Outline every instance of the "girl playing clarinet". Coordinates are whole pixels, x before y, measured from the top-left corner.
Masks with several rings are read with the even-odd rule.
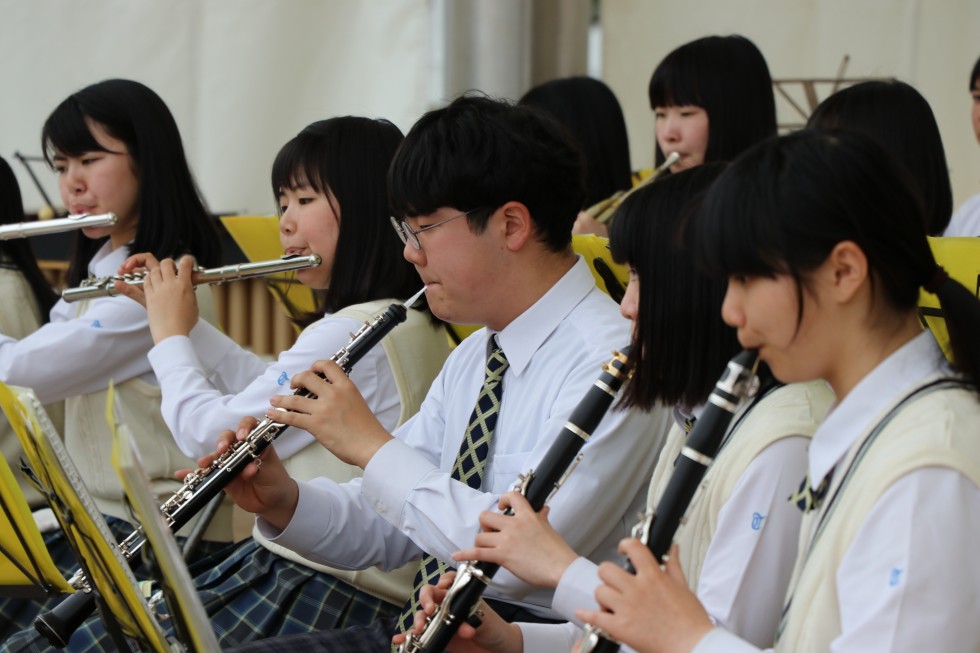
[[[773,643],[754,647],[714,624],[686,585],[681,568],[687,550],[673,551],[664,570],[636,540],[625,540],[621,547],[638,571],[634,577],[611,565],[602,566],[596,598],[605,611],[583,610],[578,616],[640,651],[751,651],[774,646],[776,651],[980,651],[975,609],[980,589],[980,567],[974,564],[975,536],[980,527],[980,406],[976,382],[980,364],[980,301],[938,267],[926,238],[922,203],[910,182],[877,144],[855,133],[807,131],[764,143],[739,158],[710,191],[695,226],[698,259],[730,282],[722,313],[745,347],[757,348],[776,376],[786,382],[826,379],[839,400],[813,437],[803,492],[808,511],[802,523],[797,563]],[[922,289],[938,296],[951,338],[953,364],[947,362],[931,333],[920,328],[916,303]]]

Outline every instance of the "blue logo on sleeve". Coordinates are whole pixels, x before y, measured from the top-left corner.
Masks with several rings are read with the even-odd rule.
[[[278,378],[276,383],[280,386],[284,385],[289,379],[288,375],[284,372],[282,372]]]
[[[761,530],[762,524],[766,516],[760,514],[756,512],[752,516],[751,526],[752,530],[757,531]]]
[[[893,567],[890,572],[889,577],[889,587],[897,587],[902,581],[902,575],[904,571],[903,569],[897,567]]]
[[[90,325],[91,327],[96,328],[102,328],[102,326],[99,320],[94,320]]]

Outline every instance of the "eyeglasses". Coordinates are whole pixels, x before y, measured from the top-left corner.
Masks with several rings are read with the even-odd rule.
[[[416,250],[422,249],[420,240],[418,236],[423,232],[430,230],[462,217],[467,216],[479,210],[484,207],[478,207],[453,216],[437,223],[415,229],[404,220],[399,221],[394,216],[390,217],[390,221],[403,244],[411,243]]]

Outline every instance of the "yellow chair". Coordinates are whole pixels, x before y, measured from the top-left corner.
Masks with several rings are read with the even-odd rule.
[[[930,237],[929,241],[937,262],[944,267],[950,277],[958,281],[977,296],[980,297],[980,237]],[[951,358],[949,347],[949,338],[937,296],[922,290],[920,294],[919,305],[920,319],[924,327],[928,328],[932,331],[947,357]]]

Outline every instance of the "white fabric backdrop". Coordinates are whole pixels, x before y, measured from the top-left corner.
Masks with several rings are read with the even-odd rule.
[[[634,164],[638,167],[650,166],[653,156],[654,122],[647,98],[647,85],[655,65],[676,46],[705,35],[740,33],[754,41],[766,58],[773,78],[834,77],[845,53],[851,55],[846,77],[895,77],[916,87],[931,104],[941,130],[952,177],[955,207],[980,190],[980,149],[970,125],[969,74],[980,53],[980,3],[976,0],[683,0],[602,0],[604,80],[614,89],[626,113]],[[788,104],[779,103],[780,121],[790,116]]]
[[[16,168],[28,209],[36,209],[41,201],[25,172],[11,159],[15,151],[38,155],[40,126],[53,107],[71,92],[100,79],[119,76],[142,80],[162,95],[177,117],[194,170],[213,211],[271,212],[275,205],[268,186],[268,172],[277,149],[308,122],[333,115],[352,114],[389,118],[406,131],[443,87],[445,57],[461,56],[459,52],[443,52],[432,32],[441,3],[457,0],[0,0],[0,153]],[[847,76],[895,76],[918,87],[932,104],[942,131],[953,179],[955,205],[980,190],[980,149],[970,128],[967,76],[980,51],[980,1],[965,0],[602,0],[602,76],[613,87],[626,113],[635,167],[648,166],[652,159],[653,121],[646,97],[647,82],[656,62],[677,45],[706,34],[743,33],[760,46],[776,78],[834,77],[844,53],[851,55]],[[509,51],[520,25],[508,31],[494,24],[481,52]],[[55,178],[40,166],[35,166],[50,196],[57,198]]]
[[[27,174],[13,158],[14,151],[40,155],[39,130],[50,111],[70,93],[90,83],[112,77],[135,78],[157,91],[175,114],[194,171],[212,211],[273,212],[276,205],[268,181],[272,162],[279,147],[312,120],[348,114],[388,118],[405,131],[428,106],[428,13],[426,0],[385,0],[378,2],[343,0],[0,0],[0,154],[16,169],[27,208],[35,209],[42,203]],[[60,205],[55,177],[42,165],[34,166],[51,199]]]

